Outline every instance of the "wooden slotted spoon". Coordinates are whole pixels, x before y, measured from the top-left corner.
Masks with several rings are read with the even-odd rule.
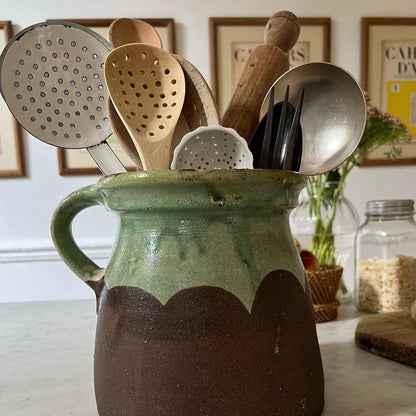
[[[185,76],[186,94],[181,115],[176,126],[172,140],[172,152],[171,156],[173,156],[173,150],[180,142],[185,134],[201,126],[219,125],[220,124],[217,106],[214,98],[209,86],[197,68],[190,62],[181,56],[174,54],[175,59],[179,62],[182,67]],[[119,18],[112,22],[109,28],[108,35],[109,41],[116,47],[129,43],[143,43],[162,48],[163,46],[159,35],[154,27],[147,23],[138,19],[126,18]],[[124,134],[119,128],[119,121],[110,108],[110,119],[112,123],[114,131],[118,130],[122,136],[118,136],[120,142],[125,150],[134,161],[137,167],[141,168],[141,163],[137,154],[132,153],[131,139]]]
[[[200,72],[193,64],[180,55],[174,54],[175,59],[180,63],[185,75],[186,89],[187,93],[185,99],[182,114],[186,121],[188,131],[192,131],[201,126],[214,125],[219,125],[219,117],[216,103],[210,88]],[[113,21],[109,27],[108,34],[108,38],[111,44],[115,47],[121,46],[130,43],[142,43],[161,48],[163,47],[162,42],[158,33],[155,28],[148,23],[139,19],[129,18],[120,18]],[[180,141],[183,135],[178,135]]]
[[[118,18],[111,23],[108,30],[108,40],[115,48],[130,43],[144,43],[155,47],[162,48],[162,42],[158,33],[153,26],[146,22],[138,19],[128,18]],[[120,145],[133,162],[138,170],[142,170],[142,164],[137,150],[123,122],[120,118],[112,102],[110,96],[108,99],[108,112],[113,131]]]
[[[113,104],[124,123],[138,151],[144,170],[157,170],[169,168],[171,142],[174,130],[181,112],[185,95],[185,81],[183,72],[181,67],[174,57],[168,52],[150,45],[134,43],[121,46],[110,52],[105,63],[105,78],[108,90]]]
[[[137,170],[142,170],[142,163],[139,156],[138,152],[125,126],[123,121],[119,116],[116,110],[110,97],[108,97],[107,102],[107,110],[113,133],[121,147],[124,151],[129,157],[134,164]]]

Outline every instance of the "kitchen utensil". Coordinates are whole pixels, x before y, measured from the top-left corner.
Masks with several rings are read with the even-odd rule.
[[[187,123],[189,130],[192,131],[201,126],[219,125],[220,123],[217,106],[211,90],[203,76],[193,64],[181,56],[174,54],[174,56],[180,64],[184,72],[186,85],[186,94],[182,113]]]
[[[251,153],[248,148],[247,142],[232,129],[219,126],[202,126],[191,132],[185,135],[179,145],[175,148],[173,158],[171,165],[171,169],[205,169],[209,170],[216,169],[253,169],[253,158]]]
[[[201,126],[219,125],[219,117],[217,107],[211,91],[208,85],[202,75],[193,64],[181,56],[174,54],[175,59],[180,63],[184,72],[185,80],[185,87],[186,93],[181,115],[175,128],[174,134],[172,138],[172,158],[174,148],[179,144],[182,139],[190,130],[194,130]],[[128,142],[127,138],[123,137],[122,142]],[[130,145],[126,146],[130,148],[129,155],[132,150]],[[113,114],[110,120],[115,119]],[[139,160],[138,154],[135,158]]]
[[[268,111],[266,116],[266,120],[261,149],[259,168],[267,168],[269,164],[269,159],[273,152],[273,146],[271,149],[272,129],[273,120],[274,100],[274,89],[270,89]],[[285,117],[286,111],[282,111],[281,118],[283,122]],[[281,124],[279,120],[279,131],[282,123]],[[274,144],[274,148],[278,142],[278,141]],[[286,110],[287,105],[283,108]]]
[[[177,145],[185,134],[201,126],[215,125],[219,125],[219,117],[216,103],[210,88],[202,75],[193,64],[180,55],[173,54],[182,67],[185,77],[186,93],[181,115],[178,121],[172,140],[172,149]],[[157,47],[162,47],[162,43],[156,30],[150,25],[145,22],[135,19],[122,18],[114,21],[110,26],[108,34],[110,42],[115,46],[120,46],[127,43],[145,43]]]
[[[301,118],[303,149],[299,172],[308,175],[313,175],[326,172],[338,166],[353,153],[361,139],[366,121],[366,104],[364,95],[358,83],[347,71],[336,65],[324,62],[314,62],[298,66],[288,71],[276,80],[274,84],[274,98],[276,103],[284,99],[286,86],[290,84],[289,102],[295,102],[302,88],[306,91],[303,103]],[[262,117],[267,113],[268,103],[264,99],[259,116]]]
[[[191,63],[184,58],[178,55],[174,55],[184,70],[186,93],[181,115],[176,126],[172,139],[172,151],[180,141],[186,133],[202,125],[219,124],[219,117],[214,98],[209,87],[200,73]],[[157,47],[162,48],[162,43],[156,30],[145,22],[134,19],[121,18],[115,21],[110,25],[109,32],[109,40],[115,46],[120,46],[127,43],[145,43]],[[127,137],[123,137],[121,141],[125,143],[130,140]],[[126,147],[131,149],[131,145],[127,143]],[[140,158],[137,154],[136,160]]]
[[[135,146],[123,122],[119,116],[112,102],[110,97],[108,97],[107,102],[107,109],[109,118],[112,128],[114,134],[118,142],[124,151],[130,158],[138,170],[142,170],[142,164],[139,155]]]
[[[268,99],[268,110],[256,129],[249,143],[249,148],[253,154],[254,164],[255,168],[283,169],[284,165],[286,170],[298,171],[299,169],[302,151],[302,132],[298,118],[294,123],[296,110],[288,101],[289,86],[287,87],[284,101],[274,104],[274,92],[273,87],[270,91]],[[297,106],[299,114],[302,101],[302,97],[299,97]]]
[[[276,136],[276,142],[275,147],[273,152],[272,163],[272,168],[277,168],[282,169],[283,148],[286,141],[284,136],[286,132],[291,132],[292,120],[294,119],[295,111],[289,112],[293,107],[289,103],[288,98],[289,90],[289,86],[287,86],[284,100],[282,104],[281,110],[281,114],[278,125]],[[273,100],[271,96],[269,98],[269,107],[274,108],[273,103],[274,97],[273,93]],[[273,87],[270,92],[274,91]],[[300,131],[299,128],[296,132]]]
[[[289,69],[289,63],[287,53],[296,42],[300,32],[298,20],[292,12],[283,11],[275,14],[270,18],[265,28],[265,37],[264,44],[258,46],[252,51],[242,72],[230,102],[222,118],[222,125],[233,128],[248,141],[254,132],[258,123],[261,105],[270,87],[280,75]]]
[[[276,163],[276,167],[273,163],[274,168],[278,167],[284,170],[292,170],[290,169],[298,170],[300,166],[299,154],[294,153],[299,149],[299,142],[297,142],[298,132],[300,129],[300,119],[304,95],[304,91],[303,87],[300,91],[289,131],[286,135],[283,127],[279,124],[280,129],[278,131],[277,136],[277,140],[281,140],[283,143],[282,150],[280,154],[280,162],[277,166],[277,161],[279,154],[275,154],[273,159]],[[287,88],[287,92],[283,106],[282,114],[285,113],[288,106],[288,100],[287,96],[289,92],[289,88]]]
[[[162,42],[158,33],[153,26],[142,20],[130,18],[120,18],[115,20],[110,24],[108,32],[108,41],[115,47],[130,43],[145,43],[160,48],[162,47]],[[113,128],[113,131],[120,145],[134,163],[137,169],[142,169],[142,164],[136,148],[127,130],[114,107],[110,97],[108,99],[108,107],[110,122]]]
[[[0,57],[0,88],[2,96],[16,120],[32,135],[45,142],[58,147],[69,148],[86,148],[104,175],[126,171],[105,140],[112,134],[106,108],[107,93],[103,77],[103,61],[112,47],[108,42],[90,29],[73,23],[56,21],[39,23],[28,27],[14,36],[6,46]]]
[[[144,169],[148,170],[163,169],[169,169],[171,138],[182,109],[185,93],[185,82],[182,68],[173,56],[165,50],[148,45],[135,43],[121,46],[110,52],[105,62],[105,79],[114,105],[119,115],[123,121],[138,151]]]
[[[380,313],[367,316],[361,317],[358,322],[355,333],[355,343],[359,348],[380,356],[404,363],[411,366],[416,367],[416,339],[415,335],[416,331],[416,322],[412,319],[410,311],[384,313]]]
[[[249,142],[249,148],[253,155],[254,168],[260,168],[260,162],[261,154],[263,147],[264,139],[265,135],[266,123],[268,120],[268,112],[262,118],[252,136]],[[289,131],[291,117],[294,113],[294,108],[289,102],[286,117],[283,117],[282,114],[283,102],[281,101],[273,104],[273,111],[272,130],[271,137],[277,137],[277,132],[279,123],[285,121],[285,131]],[[275,150],[279,152],[281,151],[281,143],[276,142],[276,146]],[[272,163],[271,156],[268,160],[268,163]],[[271,154],[269,152],[269,157]]]
[[[158,33],[150,24],[142,20],[130,18],[118,18],[111,23],[108,30],[108,38],[110,43],[115,47],[121,46],[130,43],[142,43],[161,48],[162,46],[162,42]]]
[[[176,145],[181,140],[184,134],[201,126],[214,125],[219,125],[219,118],[217,106],[210,88],[202,75],[193,64],[180,55],[174,54],[174,56],[181,65],[185,75],[186,90],[186,94],[182,110],[182,115],[186,121],[186,126],[183,119],[179,125],[180,130],[174,134]],[[129,43],[143,43],[162,48],[162,43],[156,30],[150,25],[143,21],[136,19],[121,18],[116,20],[110,25],[109,32],[109,40],[115,46],[120,46]],[[186,128],[185,132],[182,130]]]

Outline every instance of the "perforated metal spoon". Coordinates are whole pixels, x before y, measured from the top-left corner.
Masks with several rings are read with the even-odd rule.
[[[111,51],[105,62],[105,80],[113,103],[134,142],[145,170],[169,169],[171,142],[174,130],[180,115],[184,100],[185,92],[185,80],[181,66],[169,52],[149,45],[134,43],[121,46]]]
[[[14,36],[6,46],[0,57],[0,91],[12,114],[25,130],[35,137],[54,146],[71,149],[86,148],[104,175],[127,171],[105,140],[112,134],[111,127],[107,116],[106,101],[108,93],[105,87],[103,72],[104,61],[112,46],[103,38],[91,30],[75,23],[57,21],[39,23],[26,28]]]

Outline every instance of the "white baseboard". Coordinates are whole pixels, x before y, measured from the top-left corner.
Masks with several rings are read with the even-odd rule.
[[[18,247],[0,247],[0,263],[15,263],[38,262],[60,261],[61,259],[56,250],[52,245],[42,243],[40,244],[21,245]],[[95,259],[105,259],[109,258],[111,250],[111,243],[104,243],[102,241],[95,243],[80,244],[81,250],[89,257]]]

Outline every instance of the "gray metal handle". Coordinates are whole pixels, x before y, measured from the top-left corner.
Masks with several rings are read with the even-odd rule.
[[[123,172],[127,172],[126,168],[123,165],[106,141],[105,141],[97,145],[86,148],[102,173],[106,176]]]

